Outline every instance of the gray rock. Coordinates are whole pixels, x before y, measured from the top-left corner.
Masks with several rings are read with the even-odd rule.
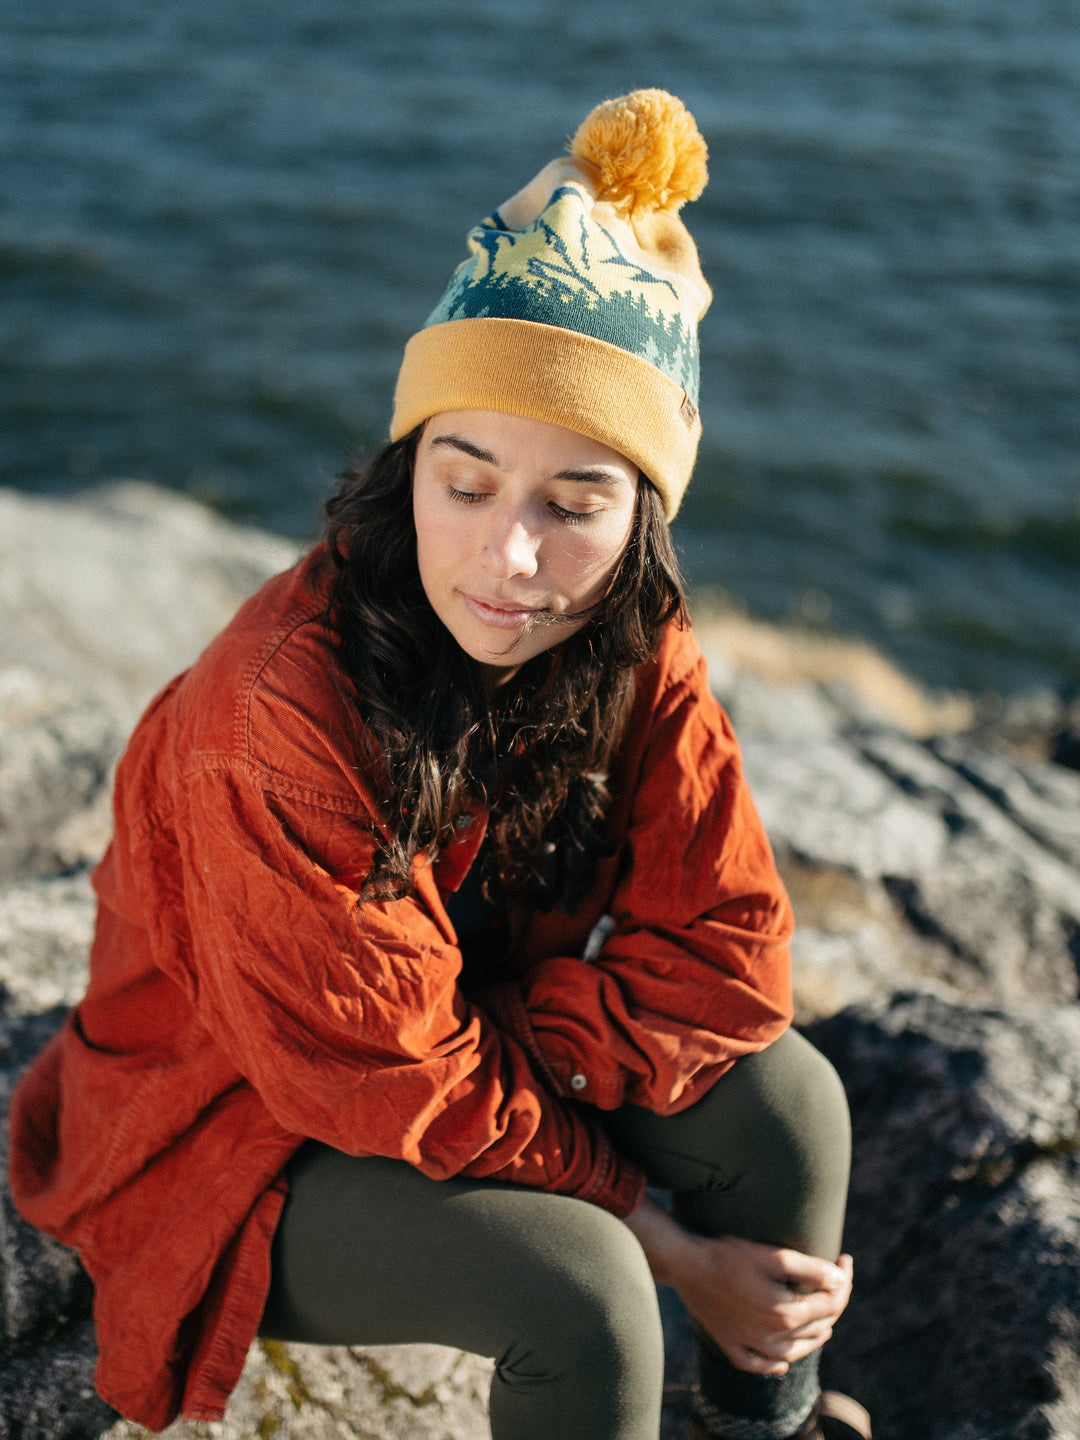
[[[820,974],[833,977],[823,993],[843,1002],[864,998],[872,984],[913,985],[978,1000],[1069,1002],[1077,997],[1080,923],[1079,790],[1075,774],[1044,760],[1011,761],[960,735],[923,743],[886,727],[853,727],[803,740],[761,725],[742,737],[746,772],[783,871],[797,893],[799,875],[846,876],[862,890],[863,910],[876,916],[874,924],[824,929],[794,895],[800,930],[796,953],[807,985],[802,1013],[822,1013]]]
[[[1080,869],[1080,773],[1056,763],[1045,763],[1006,756],[973,744],[958,736],[936,738],[931,747],[936,755],[975,788],[984,794],[1016,825],[1044,847],[1075,869]]]
[[[211,1429],[205,1423],[177,1421],[161,1434],[169,1440],[203,1440],[211,1433],[220,1440],[251,1440],[255,1437],[271,1437],[275,1440],[489,1440],[487,1401],[492,1362],[441,1346],[315,1347],[260,1340],[253,1346],[224,1420]],[[102,1440],[145,1440],[146,1431],[128,1421],[118,1420],[104,1435]]]
[[[0,1440],[92,1440],[108,1429],[116,1414],[98,1398],[92,1384],[96,1352],[92,1321],[83,1319],[59,1336],[41,1344],[31,1356],[4,1354],[0,1374]]]
[[[709,647],[708,661],[711,684],[728,713],[739,735],[765,739],[797,742],[802,745],[834,739],[848,718],[846,710],[835,702],[827,689],[808,683],[776,684],[752,673],[721,666],[714,648]]]
[[[792,945],[792,959],[799,1021],[830,1015],[846,1005],[890,991],[899,982],[918,983],[921,990],[959,999],[962,991],[949,975],[948,957],[942,956],[937,969],[927,961],[933,947],[918,945],[893,921],[867,920],[830,929],[799,922]]]
[[[123,742],[123,731],[115,715],[99,701],[85,699],[79,702],[65,700],[11,724],[0,721],[0,884],[13,879],[55,873],[91,859],[108,834],[108,804],[111,774]]]
[[[85,990],[87,958],[93,929],[95,898],[87,870],[0,889],[0,984],[6,993],[6,1014],[32,1016],[56,1007],[73,1005]]]
[[[297,558],[296,544],[232,525],[181,496],[132,482],[114,484],[61,503],[0,490],[0,883],[70,870],[96,859],[108,837],[111,773],[127,733],[154,691],[195,658],[253,589]]]
[[[108,485],[62,502],[0,490],[0,668],[29,667],[87,695],[101,697],[130,724],[157,688],[192,661],[248,594],[271,575],[293,563],[299,550],[295,543],[226,522],[195,502],[149,485],[131,482]]]
[[[857,1394],[872,1408],[878,1440],[1036,1440],[1036,1436],[1072,1440],[1080,1433],[1080,1330],[1076,1322],[1080,1282],[1080,1011],[1075,1006],[1006,1010],[957,1007],[930,995],[899,996],[856,1007],[809,1028],[810,1038],[832,1058],[848,1088],[854,1114],[855,1154],[846,1243],[854,1255],[857,1281],[853,1301],[825,1355],[827,1383]]]
[[[752,735],[742,739],[746,771],[760,814],[776,849],[805,863],[844,870],[870,881],[885,875],[910,875],[935,866],[948,844],[948,830],[935,809],[917,802],[847,741],[779,742]]]
[[[96,1356],[89,1314],[91,1287],[74,1253],[27,1225],[15,1210],[6,1188],[0,1194],[0,1440],[76,1440],[97,1435],[114,1417],[93,1390],[93,1368]],[[6,1117],[14,1077],[62,1023],[65,1005],[41,1006],[36,1013],[19,1013],[8,994],[0,990],[0,1113]],[[7,1123],[0,1130],[0,1168],[7,1174]]]
[[[1011,758],[1053,759],[1059,764],[1065,763],[1057,752],[1074,716],[1067,698],[1047,687],[1040,687],[1008,697],[1000,697],[991,693],[980,697],[972,725],[973,733],[985,748],[1001,751]]]
[[[951,835],[973,835],[989,848],[1008,853],[1016,866],[1059,907],[1075,911],[1080,901],[1080,879],[1068,855],[1079,827],[1069,804],[1080,792],[1072,783],[1073,775],[1049,763],[1029,762],[1022,771],[1014,767],[1009,783],[995,756],[958,736],[931,745],[919,743],[894,731],[878,730],[854,737],[859,752],[909,797],[938,814]],[[996,770],[997,784],[990,783],[990,775]]]
[[[984,751],[957,738],[949,743],[950,765],[928,747],[896,733],[877,731],[858,736],[859,751],[894,786],[940,820],[948,836],[943,849],[906,872],[890,872],[883,876],[915,927],[943,943],[952,953],[951,971],[970,998],[1022,1003],[1041,999],[1052,1003],[1075,1000],[1078,990],[1076,935],[1080,934],[1080,873],[1061,856],[1075,821],[1061,806],[1055,840],[1049,804],[1041,808],[1041,835],[1022,825],[985,787],[973,784],[958,766],[963,761],[973,773],[990,761]],[[1056,793],[1052,764],[1032,761],[1027,768],[1029,777],[1046,771],[1046,791]],[[1016,789],[1032,786],[1017,773]]]

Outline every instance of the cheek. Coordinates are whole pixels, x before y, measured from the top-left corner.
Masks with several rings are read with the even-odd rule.
[[[454,523],[456,517],[446,514],[442,508],[431,504],[419,503],[414,499],[413,513],[416,536],[418,561],[422,578],[433,575],[446,568],[459,551],[462,543],[461,526]]]
[[[422,587],[430,603],[437,608],[442,579],[443,568],[440,562],[445,562],[446,546],[440,535],[440,528],[430,515],[424,515],[418,507],[414,507],[418,569]]]
[[[566,572],[579,593],[587,592],[586,598],[591,603],[603,595],[612,581],[627,547],[633,519],[616,535],[594,539],[590,537],[574,537],[567,549],[565,560]]]
[[[592,553],[578,557],[575,574],[579,588],[586,589],[591,593],[605,590],[617,568],[618,554],[614,554],[607,548],[594,547]]]

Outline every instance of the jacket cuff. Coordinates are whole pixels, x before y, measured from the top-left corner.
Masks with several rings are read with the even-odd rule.
[[[516,982],[504,982],[484,988],[473,997],[473,1002],[487,1014],[502,1031],[517,1040],[530,1059],[534,1072],[550,1092],[560,1098],[584,1101],[601,1110],[614,1110],[624,1103],[626,1095],[626,1079],[621,1073],[593,1074],[568,1061],[549,1062],[540,1044],[519,986]]]
[[[592,1181],[576,1197],[599,1206],[623,1219],[641,1204],[647,1185],[646,1175],[637,1166],[615,1149],[599,1121],[589,1125],[596,1147]],[[504,982],[484,988],[473,997],[475,1003],[500,1029],[518,1042],[529,1057],[537,1074],[557,1097],[577,1098],[574,1091],[563,1085],[544,1057],[537,1043],[519,987],[513,982]]]
[[[573,1091],[563,1084],[544,1056],[537,1042],[519,986],[513,981],[491,985],[478,992],[473,998],[476,1005],[486,1013],[501,1030],[517,1041],[529,1058],[535,1073],[552,1093],[560,1098],[576,1097]]]

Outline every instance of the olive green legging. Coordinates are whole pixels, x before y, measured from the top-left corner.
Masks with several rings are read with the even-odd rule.
[[[291,1163],[291,1189],[273,1246],[271,1291],[260,1333],[274,1338],[324,1344],[439,1343],[496,1358],[490,1425],[495,1440],[657,1440],[663,1378],[663,1343],[655,1289],[641,1249],[629,1229],[607,1211],[575,1199],[483,1180],[430,1180],[403,1161],[353,1157],[309,1141]],[[604,1118],[616,1146],[642,1166],[654,1186],[672,1191],[672,1208],[686,1226],[704,1234],[733,1234],[834,1259],[839,1255],[849,1164],[849,1121],[843,1089],[830,1064],[798,1034],[790,1031],[762,1053],[743,1058],[692,1108],[668,1118],[628,1105]]]

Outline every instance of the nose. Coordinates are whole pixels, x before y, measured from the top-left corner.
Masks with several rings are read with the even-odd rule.
[[[481,563],[495,578],[508,579],[521,576],[530,577],[536,574],[538,567],[538,553],[541,537],[531,530],[520,510],[508,508],[494,517],[481,552]]]

